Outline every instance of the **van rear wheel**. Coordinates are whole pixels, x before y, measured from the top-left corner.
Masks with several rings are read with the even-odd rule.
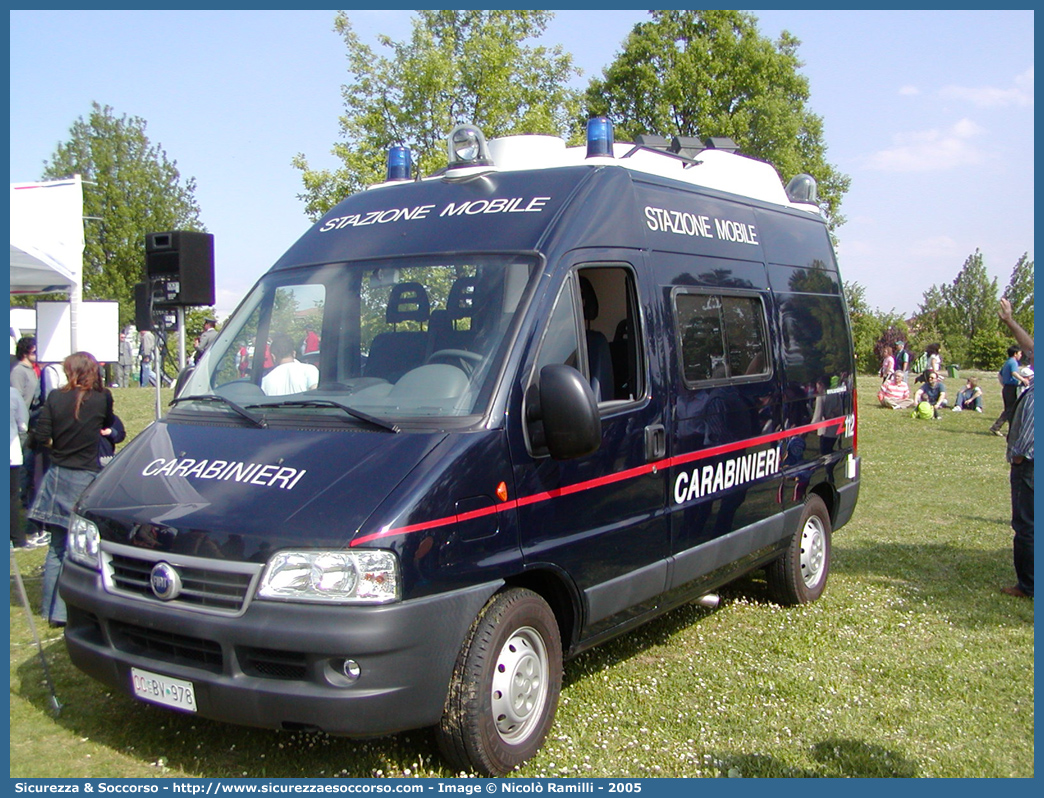
[[[817,600],[824,591],[829,571],[831,550],[831,525],[829,513],[824,502],[819,496],[811,495],[806,500],[798,526],[786,551],[765,569],[771,598],[781,605],[799,605]]]
[[[494,596],[475,620],[461,648],[451,682],[443,718],[436,731],[439,747],[444,757],[455,767],[489,776],[503,775],[535,755],[543,743],[553,722],[561,688],[562,674],[561,640],[555,616],[545,601],[531,590],[512,588]]]

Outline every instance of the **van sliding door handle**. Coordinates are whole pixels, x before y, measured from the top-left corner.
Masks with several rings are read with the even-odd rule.
[[[665,429],[663,425],[658,424],[645,427],[645,437],[647,462],[654,462],[663,459],[666,453],[666,438]]]

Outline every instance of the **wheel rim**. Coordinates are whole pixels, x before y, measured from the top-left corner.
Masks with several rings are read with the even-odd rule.
[[[497,656],[492,682],[492,711],[498,733],[505,742],[515,744],[527,738],[538,724],[542,716],[548,693],[548,656],[541,635],[532,627],[524,627],[515,631],[505,643]]]
[[[813,515],[806,522],[802,531],[800,564],[802,578],[807,588],[815,588],[821,580],[825,569],[827,553],[827,545],[825,529],[820,519]]]

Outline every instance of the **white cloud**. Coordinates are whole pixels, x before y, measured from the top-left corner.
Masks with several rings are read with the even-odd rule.
[[[989,87],[966,87],[954,85],[944,86],[939,93],[943,98],[969,102],[978,107],[1032,107],[1034,103],[1034,70],[1032,67],[1025,72],[1015,77],[1010,88]]]
[[[916,86],[910,85],[901,86],[898,92],[900,96],[916,96],[920,94],[920,90]]]
[[[985,156],[973,146],[972,139],[986,131],[970,119],[962,119],[947,130],[934,129],[894,134],[892,147],[877,152],[863,159],[864,168],[877,171],[907,172],[939,171],[981,163]]]
[[[918,240],[912,243],[910,247],[910,255],[920,258],[951,258],[958,254],[958,245],[956,241],[948,236],[938,236],[930,238]]]

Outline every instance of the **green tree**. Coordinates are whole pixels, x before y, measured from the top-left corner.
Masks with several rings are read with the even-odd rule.
[[[918,314],[918,326],[922,331],[919,340],[923,341],[929,330],[934,342],[942,341],[951,360],[965,366],[990,367],[992,363],[984,362],[987,353],[993,350],[992,340],[998,329],[997,309],[998,305],[998,284],[996,279],[988,277],[982,253],[977,249],[966,261],[951,284],[931,287],[925,292]]]
[[[379,56],[359,39],[346,13],[337,13],[334,26],[347,45],[349,81],[342,88],[345,110],[339,121],[343,138],[332,151],[345,165],[335,170],[312,170],[303,154],[296,155],[292,164],[302,172],[307,215],[315,220],[349,194],[384,179],[386,151],[396,143],[409,147],[419,173],[426,174],[446,164],[445,138],[456,123],[475,123],[488,138],[525,132],[570,136],[579,110],[579,94],[565,85],[579,71],[561,48],[530,47],[523,42],[543,34],[552,12],[529,10],[421,10],[413,22],[412,36],[408,42],[396,42],[386,36],[379,37],[380,45],[390,51],[390,57]]]
[[[980,330],[969,340],[966,351],[967,361],[976,367],[983,369],[999,369],[1007,357],[1007,348],[1012,342],[1007,329],[1003,333],[997,328]]]
[[[146,233],[173,230],[204,231],[195,197],[195,178],[183,180],[175,161],[170,161],[161,146],[152,143],[146,135],[146,121],[138,117],[115,117],[112,107],[92,103],[92,113],[77,120],[70,128],[68,141],[60,143],[49,161],[45,162],[42,179],[60,179],[79,173],[84,180],[83,207],[85,240],[82,295],[84,299],[119,301],[121,326],[134,321],[134,285],[144,279],[145,262],[144,241]]]
[[[1028,253],[1024,253],[1015,264],[1008,284],[1003,294],[1012,305],[1014,319],[1032,336],[1034,329],[1034,261],[1028,257]]]
[[[989,278],[981,251],[977,250],[969,256],[951,285],[940,287],[946,308],[944,333],[963,333],[970,340],[978,331],[995,329],[997,324],[998,286],[996,278]]]
[[[723,10],[695,11],[650,11],[651,21],[637,24],[613,63],[603,71],[602,79],[593,79],[586,93],[587,115],[607,115],[621,138],[633,139],[637,134],[732,137],[745,155],[770,162],[786,181],[800,173],[810,173],[818,181],[820,201],[835,228],[845,222],[838,209],[851,180],[826,161],[822,119],[808,110],[809,81],[798,72],[803,64],[796,55],[800,41],[785,31],[775,43],[759,34],[756,17],[746,12]]]

